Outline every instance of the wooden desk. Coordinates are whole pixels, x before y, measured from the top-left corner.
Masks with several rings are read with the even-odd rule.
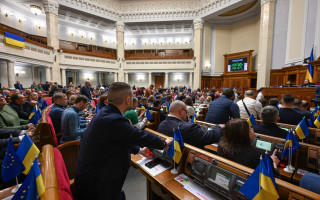
[[[269,100],[271,98],[278,98],[280,101],[282,97],[282,95],[287,94],[292,94],[295,98],[308,101],[311,106],[314,106],[314,103],[311,103],[311,99],[314,99],[315,91],[315,87],[284,87],[280,88],[272,87],[264,88],[264,95],[265,99]]]
[[[212,144],[210,145],[205,145],[204,148],[205,150],[210,152],[216,154],[218,149],[218,146]]]

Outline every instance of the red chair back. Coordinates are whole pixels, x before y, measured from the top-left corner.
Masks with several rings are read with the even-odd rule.
[[[70,187],[70,183],[64,160],[63,159],[63,158],[60,151],[56,148],[54,148],[54,156],[57,174],[59,190],[60,192],[60,196],[61,200],[73,200],[72,192],[71,191]]]
[[[52,97],[45,97],[47,98],[42,98],[46,100],[48,105],[51,105],[52,103]]]
[[[56,134],[55,131],[51,117],[50,118],[49,113],[51,109],[51,106],[47,111],[46,116],[47,114],[47,122],[50,127],[51,133],[52,136],[57,145],[59,144],[57,140]]]

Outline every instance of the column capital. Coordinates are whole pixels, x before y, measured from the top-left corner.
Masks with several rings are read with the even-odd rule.
[[[261,0],[261,7],[265,4],[267,3],[274,2],[275,2],[275,0]]]
[[[9,63],[14,63],[16,61],[14,60],[6,60],[8,64]]]
[[[45,13],[52,13],[56,15],[58,15],[58,12],[59,4],[57,3],[53,0],[43,0],[43,5]]]
[[[124,30],[125,24],[122,22],[116,22],[116,31],[119,32],[124,32]]]
[[[200,29],[203,29],[204,20],[202,19],[195,19],[193,20],[194,30]]]

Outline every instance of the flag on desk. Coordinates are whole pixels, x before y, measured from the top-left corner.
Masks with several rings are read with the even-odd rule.
[[[5,43],[12,46],[23,48],[25,48],[25,41],[24,37],[23,37],[16,35],[13,34],[8,32],[5,32]]]
[[[141,109],[145,110],[145,107],[143,106],[141,106]]]
[[[34,108],[33,109],[30,115],[29,116],[29,123],[31,123],[35,125],[37,124],[40,119],[41,119],[42,115],[39,109],[36,109],[36,107]]]
[[[314,122],[314,125],[318,128],[320,128],[320,116],[318,116]],[[312,116],[313,117],[311,114],[310,118],[310,120]]]
[[[182,152],[184,147],[184,143],[182,137],[180,129],[178,128],[177,132],[174,132],[174,139],[170,146],[167,154],[172,158],[173,158],[176,163],[179,164],[180,160],[182,156]]]
[[[3,181],[5,182],[9,181],[22,173],[25,169],[21,161],[17,155],[13,147],[13,142],[11,137],[8,142],[6,151],[2,165],[1,174]]]
[[[48,105],[47,101],[44,99],[43,100],[43,104],[42,102],[41,110],[44,110]]]
[[[304,79],[309,79],[310,83],[313,83],[313,66],[310,64],[308,64],[307,72],[306,74],[306,78]],[[309,61],[310,62],[314,60],[313,55],[313,48],[312,48]]]
[[[298,149],[300,148],[300,145],[293,133],[291,130],[287,135],[284,147],[282,152],[282,156],[281,158],[290,156],[289,155],[289,148],[292,148],[292,153],[293,153]]]
[[[19,158],[22,162],[25,168],[26,169],[22,172],[27,175],[31,167],[31,161],[33,162],[35,158],[35,156],[38,156],[40,152],[39,150],[32,141],[26,133],[25,135],[19,146],[18,150],[16,152]]]
[[[146,112],[146,116],[148,120],[151,120],[152,118],[152,116],[149,110],[149,107]]]
[[[90,111],[91,107],[91,100],[89,99],[88,111]]]
[[[250,127],[257,124],[253,115],[254,114],[251,114],[247,121],[248,122]]]
[[[196,123],[196,114],[194,114],[194,116],[192,118],[190,122],[192,123]]]
[[[309,127],[313,127],[314,122],[315,124],[314,116],[312,115],[310,115],[309,121],[309,125],[308,123]],[[320,123],[318,120],[319,126],[320,128]]]
[[[96,107],[95,113],[97,114],[98,113],[100,108],[100,104],[99,103]]]
[[[295,130],[298,135],[300,139],[303,139],[309,136],[310,134],[307,124],[306,120],[304,117],[299,124],[297,126]]]
[[[240,189],[240,192],[246,196],[247,198],[256,200],[260,199],[261,200],[274,200],[279,198],[275,185],[272,179],[273,175],[273,171],[271,169],[269,172],[268,168],[272,168],[272,166],[266,166],[266,164],[270,165],[270,162],[265,162],[261,157],[260,163],[253,173],[251,175]]]
[[[12,199],[13,200],[19,200],[23,199],[30,200],[38,199],[45,191],[45,189],[42,177],[38,163],[38,159],[35,159],[32,165],[30,172],[25,180],[16,193]]]
[[[274,169],[270,162],[271,158],[266,152],[264,159],[263,160],[267,170],[273,183],[275,187],[275,189],[276,187],[277,189],[276,184],[273,172]]]
[[[277,106],[279,110],[281,109],[280,104],[280,102],[278,102]]]

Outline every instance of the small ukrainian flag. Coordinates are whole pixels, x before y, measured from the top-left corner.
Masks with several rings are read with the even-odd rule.
[[[314,125],[318,128],[320,128],[320,117],[319,119],[320,116],[318,116],[314,122]]]
[[[247,121],[248,122],[250,127],[257,124],[253,115],[254,114],[251,114]]]
[[[5,43],[12,46],[23,48],[25,48],[25,41],[24,37],[23,37],[16,35],[13,34],[8,32],[5,32]]]
[[[304,117],[299,124],[297,126],[295,130],[298,135],[300,139],[303,139],[309,136],[310,134],[307,124],[306,120]]]
[[[190,122],[192,123],[196,123],[196,114],[194,114],[194,116],[192,118]]]

